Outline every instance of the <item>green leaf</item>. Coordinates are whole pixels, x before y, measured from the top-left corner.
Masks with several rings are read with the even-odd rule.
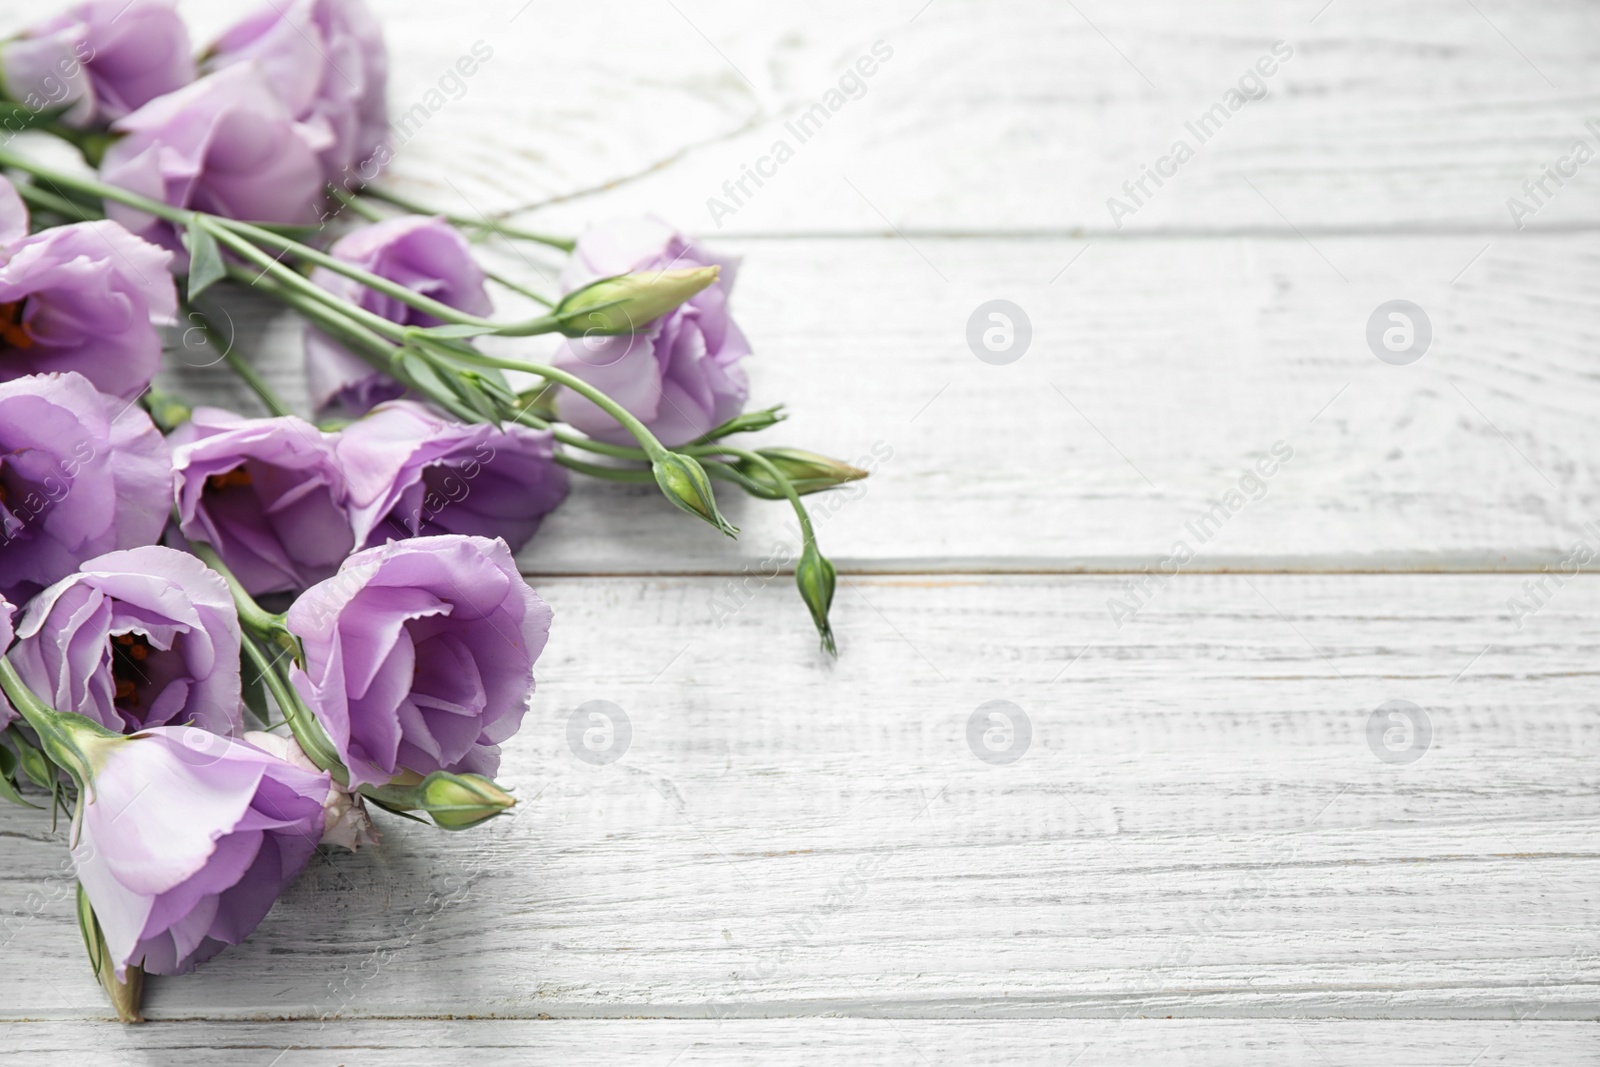
[[[401,365],[414,383],[418,391],[435,398],[441,395],[452,395],[454,391],[439,374],[438,370],[427,356],[414,350],[399,349],[397,353]]]
[[[184,239],[190,255],[188,279],[187,298],[192,301],[213,284],[226,276],[226,270],[220,247],[214,236],[197,219],[189,223]]]
[[[0,797],[20,806],[35,808],[40,807],[24,799],[17,790],[14,780],[19,765],[16,755],[7,747],[0,745]]]

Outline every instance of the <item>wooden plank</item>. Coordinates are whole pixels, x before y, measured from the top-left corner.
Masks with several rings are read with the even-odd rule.
[[[528,1018],[852,1016],[866,1018],[1334,1017],[1592,1020],[1600,1013],[1600,904],[1593,647],[1600,638],[1600,580],[1575,578],[1518,631],[1501,610],[1518,583],[1510,576],[1181,576],[1120,630],[1106,610],[1123,583],[1111,577],[851,579],[839,591],[840,660],[824,661],[789,596],[757,595],[720,630],[706,621],[715,578],[575,579],[540,582],[557,615],[535,705],[502,770],[525,800],[519,814],[468,836],[388,821],[383,848],[317,862],[249,941],[212,961],[201,979],[152,982],[146,1009],[153,1019],[300,1019],[464,1015]],[[47,816],[8,816],[0,894],[9,958],[31,962],[0,973],[0,1017],[71,1020],[105,1015],[81,957]],[[1012,701],[1031,721],[1030,746],[1011,764],[987,763],[967,739],[972,714],[991,701]],[[629,747],[609,765],[580,761],[568,739],[574,713],[597,699],[618,704],[632,727]],[[1413,700],[1427,716],[1429,745],[1409,764],[1379,758],[1407,735],[1368,737],[1373,712],[1390,700]]]
[[[1600,17],[1590,5],[1564,0],[1513,3],[1236,0],[987,4],[980,0],[740,4],[735,0],[686,0],[668,5],[611,0],[581,6],[508,0],[460,12],[447,28],[427,0],[381,2],[396,54],[395,111],[425,100],[447,68],[479,38],[497,50],[459,99],[445,101],[407,144],[396,173],[454,209],[493,211],[555,201],[539,221],[563,226],[617,212],[660,211],[698,229],[736,233],[1187,232],[1514,229],[1509,197],[1539,208],[1525,223],[1538,228],[1591,227],[1600,221],[1600,183],[1584,168],[1533,202],[1521,187],[1567,156],[1579,138],[1596,147]],[[1197,126],[1261,62],[1266,96]],[[864,56],[876,71],[831,100],[827,96]],[[730,196],[723,188],[758,167],[771,176]],[[1159,163],[1182,139],[1195,154],[1180,166]],[[1143,176],[1158,165],[1176,171],[1159,188]],[[834,108],[802,129],[800,119],[818,104]],[[1112,196],[1135,210],[1113,215]]]
[[[620,211],[660,211],[690,227],[731,233],[1184,232],[1514,229],[1510,197],[1538,207],[1527,226],[1564,229],[1600,224],[1600,184],[1586,168],[1532,201],[1522,187],[1568,156],[1580,137],[1595,147],[1600,40],[1594,8],[1567,0],[1503,3],[1238,0],[986,4],[979,0],[911,0],[882,6],[837,1],[751,5],[715,0],[642,5],[624,0],[577,5],[509,0],[460,8],[442,23],[431,0],[374,0],[393,51],[392,114],[408,115],[396,175],[451,210],[493,212],[557,200],[540,220],[567,227]],[[1204,141],[1187,126],[1218,105],[1280,40],[1294,55],[1263,80],[1267,95],[1224,114]],[[804,140],[786,126],[819,104],[880,40],[891,55]],[[1125,190],[1182,140],[1196,153],[1158,188],[1146,178],[1141,203]],[[238,16],[235,3],[185,3],[200,42]],[[707,206],[749,167],[773,174],[724,217]],[[0,25],[23,26],[39,17],[30,1],[0,0]],[[495,54],[467,79],[451,69],[480,40]],[[795,153],[784,164],[761,163],[781,138]],[[1133,214],[1114,218],[1110,198],[1135,206]]]
[[[1201,1067],[1236,1064],[1244,1058],[1289,1064],[1385,1065],[1403,1063],[1417,1067],[1457,1067],[1469,1063],[1536,1066],[1588,1062],[1600,1036],[1594,1023],[1513,1022],[1128,1020],[967,1022],[817,1018],[800,1020],[402,1021],[279,1024],[192,1023],[126,1028],[91,1023],[6,1025],[9,1061],[20,1067],[58,1063],[66,1055],[82,1067],[125,1064],[129,1056],[156,1057],[173,1067],[215,1063],[220,1050],[235,1064],[280,1067],[337,1063],[350,1067],[481,1056],[506,1065],[551,1063],[798,1064],[954,1063],[979,1064],[1131,1064],[1175,1062]]]
[[[1179,539],[1194,553],[1184,571],[1533,569],[1565,559],[1579,538],[1600,552],[1600,535],[1584,529],[1600,512],[1594,457],[1600,453],[1593,320],[1600,262],[1587,236],[1544,236],[1505,241],[1463,236],[1113,241],[836,239],[722,242],[745,259],[735,309],[754,340],[752,405],[789,402],[793,420],[762,436],[875,466],[872,480],[812,502],[824,548],[849,570],[1135,570],[1171,559]],[[799,549],[787,508],[723,493],[723,503],[744,536],[735,544],[667,507],[652,490],[584,480],[521,559],[536,573],[740,572]],[[296,325],[232,302],[239,345],[264,357],[276,386],[300,404],[305,396]],[[1429,350],[1409,367],[1380,362],[1368,345],[1367,326],[1378,306],[1400,297],[1422,306],[1434,331]],[[1032,322],[1032,343],[1016,363],[982,363],[967,343],[968,320],[981,303],[999,297],[1018,303]],[[179,354],[193,365],[171,384],[188,395],[250,405],[213,351]],[[1246,481],[1279,441],[1294,454],[1270,479]],[[1238,512],[1204,517],[1244,481]],[[533,338],[502,349],[537,357],[550,343]]]

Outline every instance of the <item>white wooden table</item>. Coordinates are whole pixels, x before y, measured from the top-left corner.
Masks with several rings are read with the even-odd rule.
[[[45,818],[7,810],[0,826],[0,1059],[12,1062],[239,1064],[550,1063],[1576,1063],[1600,1059],[1600,727],[1595,690],[1600,584],[1588,574],[1556,583],[1525,618],[1510,601],[1582,543],[1600,554],[1600,280],[1600,162],[1583,167],[1516,228],[1507,204],[1582,139],[1599,148],[1600,6],[1578,0],[918,0],[744,4],[728,0],[485,1],[379,0],[395,59],[394,109],[407,110],[479,39],[495,54],[409,141],[394,172],[400,187],[460,213],[505,211],[549,231],[651,209],[746,256],[734,306],[755,344],[754,403],[789,402],[795,416],[773,438],[879,464],[865,488],[820,504],[819,536],[840,567],[837,663],[822,657],[787,578],[761,585],[719,626],[714,602],[791,539],[783,508],[726,498],[744,538],[729,544],[638,490],[582,483],[523,559],[557,616],[535,705],[503,768],[524,799],[515,817],[460,836],[389,822],[382,849],[319,859],[250,940],[188,979],[151,982],[142,1029],[108,1023],[68,906],[62,839]],[[718,227],[707,207],[880,40],[893,56]],[[1106,202],[1151,167],[1280,40],[1293,55],[1133,212],[1114,221]],[[1015,302],[1031,321],[1032,344],[1008,366],[980,362],[967,342],[968,317],[993,298]],[[1432,344],[1409,366],[1380,361],[1366,340],[1373,311],[1399,298],[1425,310]],[[614,763],[582,763],[568,745],[568,718],[591,699],[624,708],[632,742]],[[239,303],[240,342],[297,398],[294,325]],[[969,717],[992,700],[1022,709],[1031,737],[1014,763],[986,763],[969,744]],[[1190,528],[1280,441],[1289,459],[1199,546]],[[191,367],[174,382],[192,396],[245,403],[219,367]],[[500,247],[488,253],[535,284],[554,260]],[[188,3],[201,27],[220,26],[233,4]],[[1374,712],[1391,700],[1413,702],[1411,730]],[[20,24],[32,0],[4,0],[6,22]],[[1195,558],[1160,570],[1182,538]]]

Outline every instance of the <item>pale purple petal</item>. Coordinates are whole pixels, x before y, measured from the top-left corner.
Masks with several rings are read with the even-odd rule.
[[[305,667],[291,669],[292,680],[342,754],[354,783],[382,784],[403,769],[426,774],[438,769],[492,774],[498,765],[498,743],[516,731],[533,691],[533,665],[546,641],[552,612],[521,578],[503,541],[447,535],[398,541],[354,554],[337,576],[305,592],[288,611],[288,625],[305,647]]]

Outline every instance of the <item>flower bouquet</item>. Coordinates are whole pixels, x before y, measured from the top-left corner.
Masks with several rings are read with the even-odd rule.
[[[619,221],[570,240],[428,211],[387,190],[379,180],[393,153],[385,109],[386,54],[379,25],[361,0],[284,0],[245,17],[197,56],[171,0],[87,0],[0,44],[0,518],[0,795],[68,814],[80,923],[92,968],[122,1020],[137,1021],[144,975],[180,975],[250,935],[318,848],[375,844],[374,812],[467,829],[510,809],[515,800],[495,779],[501,750],[527,712],[553,613],[522,578],[513,558],[568,493],[571,475],[656,485],[672,504],[730,537],[737,532],[717,508],[713,482],[794,508],[803,541],[795,582],[827,651],[835,573],[818,546],[801,497],[865,476],[864,471],[807,451],[733,443],[783,420],[779,407],[746,413],[748,342],[727,309],[736,265],[654,219]],[[262,418],[190,404],[151,384],[163,364],[163,326],[182,320],[206,331],[228,286],[248,286],[302,315],[312,420],[293,413],[230,343],[220,356],[267,409]],[[479,266],[472,245],[488,236],[549,246],[566,256],[559,293],[545,294]],[[532,318],[496,319],[490,285],[540,305]],[[561,337],[547,363],[501,355],[521,337]],[[82,160],[58,166],[24,145],[55,137]]]

